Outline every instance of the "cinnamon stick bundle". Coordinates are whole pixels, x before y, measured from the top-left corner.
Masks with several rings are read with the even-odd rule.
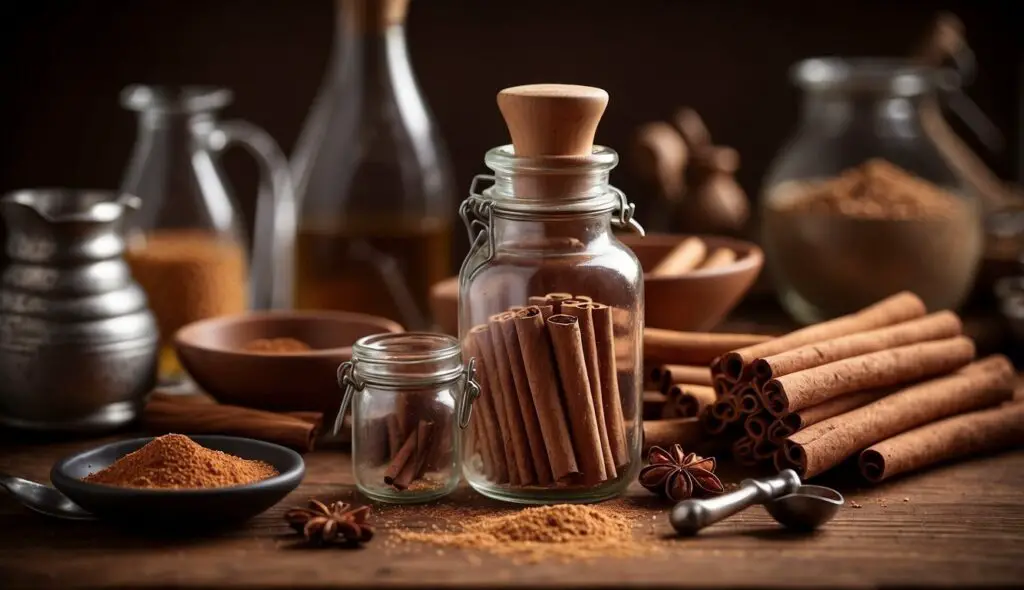
[[[744,422],[744,428],[748,435],[755,441],[760,441],[766,439],[769,427],[772,422],[772,416],[766,412],[759,412],[747,416]]]
[[[604,416],[609,441],[616,467],[625,467],[631,460],[626,432],[625,413],[619,387],[618,370],[616,358],[616,344],[614,333],[613,309],[609,306],[599,303],[590,303],[593,320],[599,367],[601,374],[601,399],[604,406]]]
[[[466,357],[477,359],[477,372],[476,379],[480,388],[481,394],[474,403],[475,409],[474,415],[478,419],[472,420],[480,425],[479,434],[485,454],[481,458],[490,471],[490,477],[498,483],[507,483],[509,479],[508,467],[506,462],[502,432],[499,426],[493,403],[493,394],[490,382],[490,372],[486,370],[484,357],[472,330],[466,341]]]
[[[644,441],[642,447],[644,456],[652,446],[658,446],[666,449],[675,444],[679,444],[685,449],[691,449],[704,441],[705,435],[700,420],[693,418],[682,418],[678,419],[644,421],[643,426]]]
[[[1014,373],[1012,365],[1004,356],[996,355],[973,363],[952,374],[912,385],[857,409],[832,417],[793,434],[785,442],[782,449],[788,461],[795,466],[803,478],[813,477],[831,468],[869,446],[906,431],[946,417],[998,404],[1011,398]]]
[[[607,476],[599,429],[588,377],[580,328],[577,317],[563,314],[555,314],[548,319],[547,323],[556,361],[557,369],[572,425],[571,431],[577,460],[582,471],[583,482],[588,484],[606,481]]]
[[[563,314],[576,317],[581,334],[586,370],[596,416],[607,478],[617,478],[616,461],[612,451],[605,415],[605,403],[603,399],[601,376],[591,303],[574,300],[562,302],[561,310]]]
[[[844,359],[906,345],[955,337],[962,333],[962,324],[957,315],[949,311],[943,311],[920,318],[881,328],[852,334],[808,345],[753,361],[753,370],[756,383],[761,386],[771,379]]]
[[[651,380],[658,384],[663,392],[667,394],[673,385],[682,383],[691,385],[712,386],[711,370],[706,366],[669,364],[655,367],[651,372]]]
[[[644,328],[643,343],[645,358],[652,362],[664,364],[707,365],[720,356],[730,351],[769,341],[772,337],[762,335],[692,332],[685,332],[654,328]]]
[[[763,407],[761,397],[754,387],[747,387],[741,391],[736,403],[740,412],[746,414],[753,414],[759,412]]]
[[[1024,403],[1014,402],[999,407],[962,414],[919,427],[882,441],[862,451],[859,458],[859,465],[862,475],[870,482],[877,483],[899,474],[920,469],[939,462],[1024,446]]]
[[[887,298],[856,313],[803,328],[782,336],[764,342],[745,345],[725,354],[720,364],[720,370],[733,380],[739,380],[749,368],[755,359],[767,357],[810,344],[911,320],[925,315],[926,309],[923,302],[913,293],[903,292]]]
[[[506,422],[510,432],[519,484],[527,485],[537,482],[523,415],[519,407],[518,396],[513,379],[510,358],[499,322],[509,314],[506,313],[492,315],[489,319],[488,324],[495,360],[496,373],[502,393]]]
[[[901,384],[950,371],[964,366],[975,357],[974,342],[967,337],[959,336],[953,338],[904,346],[842,360],[767,381],[761,391],[761,398],[765,408],[777,417],[819,404],[837,396],[857,391]]]
[[[190,400],[175,400],[178,396],[154,394],[144,408],[142,415],[142,423],[147,432],[154,434],[180,433],[185,434],[224,434],[258,439],[283,445],[302,453],[313,450],[322,422],[322,415],[317,412],[302,412],[295,415],[258,410],[237,406],[213,403],[200,403]]]
[[[480,372],[485,374],[489,389],[481,391],[480,399],[488,395],[494,411],[501,437],[500,449],[504,453],[508,474],[509,483],[516,485],[521,483],[518,459],[512,440],[512,433],[509,425],[503,388],[497,367],[496,355],[488,325],[484,324],[470,329],[469,336],[474,339],[481,355],[478,359]]]
[[[892,388],[869,390],[838,396],[818,405],[785,415],[774,420],[767,429],[767,437],[777,444],[781,444],[784,439],[795,432],[824,420],[863,406],[879,399],[893,392]]]
[[[704,385],[676,384],[670,388],[661,417],[666,418],[679,418],[696,417],[707,407],[715,403],[717,398],[716,394],[713,388]]]

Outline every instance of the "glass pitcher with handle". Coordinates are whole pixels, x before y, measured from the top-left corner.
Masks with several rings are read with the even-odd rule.
[[[290,308],[292,257],[295,216],[294,192],[285,155],[269,135],[249,122],[218,120],[217,112],[232,101],[229,89],[190,87],[177,89],[139,86],[127,86],[121,94],[121,106],[138,113],[139,133],[120,189],[141,198],[142,205],[129,231],[126,258],[137,281],[144,287],[161,331],[160,378],[166,382],[182,375],[172,347],[175,331],[192,321],[255,309]],[[235,143],[243,147],[258,161],[261,176],[251,257],[246,252],[243,218],[217,160],[220,153]]]

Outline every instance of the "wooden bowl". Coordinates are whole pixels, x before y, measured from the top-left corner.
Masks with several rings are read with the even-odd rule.
[[[338,388],[336,374],[339,364],[351,358],[351,347],[358,338],[377,333],[404,331],[401,325],[385,318],[355,313],[324,311],[289,311],[248,313],[197,321],[182,328],[176,333],[175,346],[180,362],[198,386],[222,403],[276,411],[321,411],[329,414],[338,407],[343,392]],[[243,350],[247,343],[257,339],[288,337],[303,341],[315,350],[293,353],[260,353]]]
[[[707,244],[709,252],[719,247],[727,247],[737,252],[737,260],[733,264],[715,269],[693,271],[684,275],[667,277],[645,276],[646,326],[686,331],[706,331],[712,329],[727,316],[754,284],[763,265],[764,257],[760,248],[752,243],[732,238],[715,236],[700,236]],[[430,302],[435,323],[442,332],[455,335],[458,329],[458,277],[450,277],[433,285],[430,292]],[[677,245],[690,235],[650,234],[643,238],[631,234],[618,237],[634,251],[645,270],[650,270]]]
[[[686,331],[709,331],[719,324],[741,300],[755,282],[763,266],[764,258],[762,250],[752,243],[727,237],[700,235],[710,251],[724,246],[737,252],[737,260],[732,264],[720,268],[692,271],[680,276],[653,277],[645,274],[645,324],[649,327]],[[652,269],[676,246],[690,235],[650,234],[642,238],[635,235],[620,236],[621,240],[634,251],[645,271]]]

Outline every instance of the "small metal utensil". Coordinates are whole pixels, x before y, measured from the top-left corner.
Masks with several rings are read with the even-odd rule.
[[[804,485],[794,470],[787,469],[770,478],[744,480],[737,491],[707,499],[689,499],[676,504],[670,515],[670,522],[680,535],[692,535],[705,528],[756,504],[763,504],[771,516],[785,527],[797,530],[813,530],[830,520],[845,501],[837,491],[820,486]]]
[[[92,520],[96,517],[83,509],[55,488],[35,482],[6,474],[0,472],[0,487],[4,488],[19,502],[24,506],[39,513],[52,517],[73,520]]]

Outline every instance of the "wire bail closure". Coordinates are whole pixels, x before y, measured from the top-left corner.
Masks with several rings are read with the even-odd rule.
[[[356,391],[362,391],[364,387],[364,383],[357,378],[355,374],[356,360],[342,362],[337,371],[337,380],[339,387],[344,390],[342,401],[332,429],[332,435],[336,436],[340,432],[342,424],[353,394]]]

